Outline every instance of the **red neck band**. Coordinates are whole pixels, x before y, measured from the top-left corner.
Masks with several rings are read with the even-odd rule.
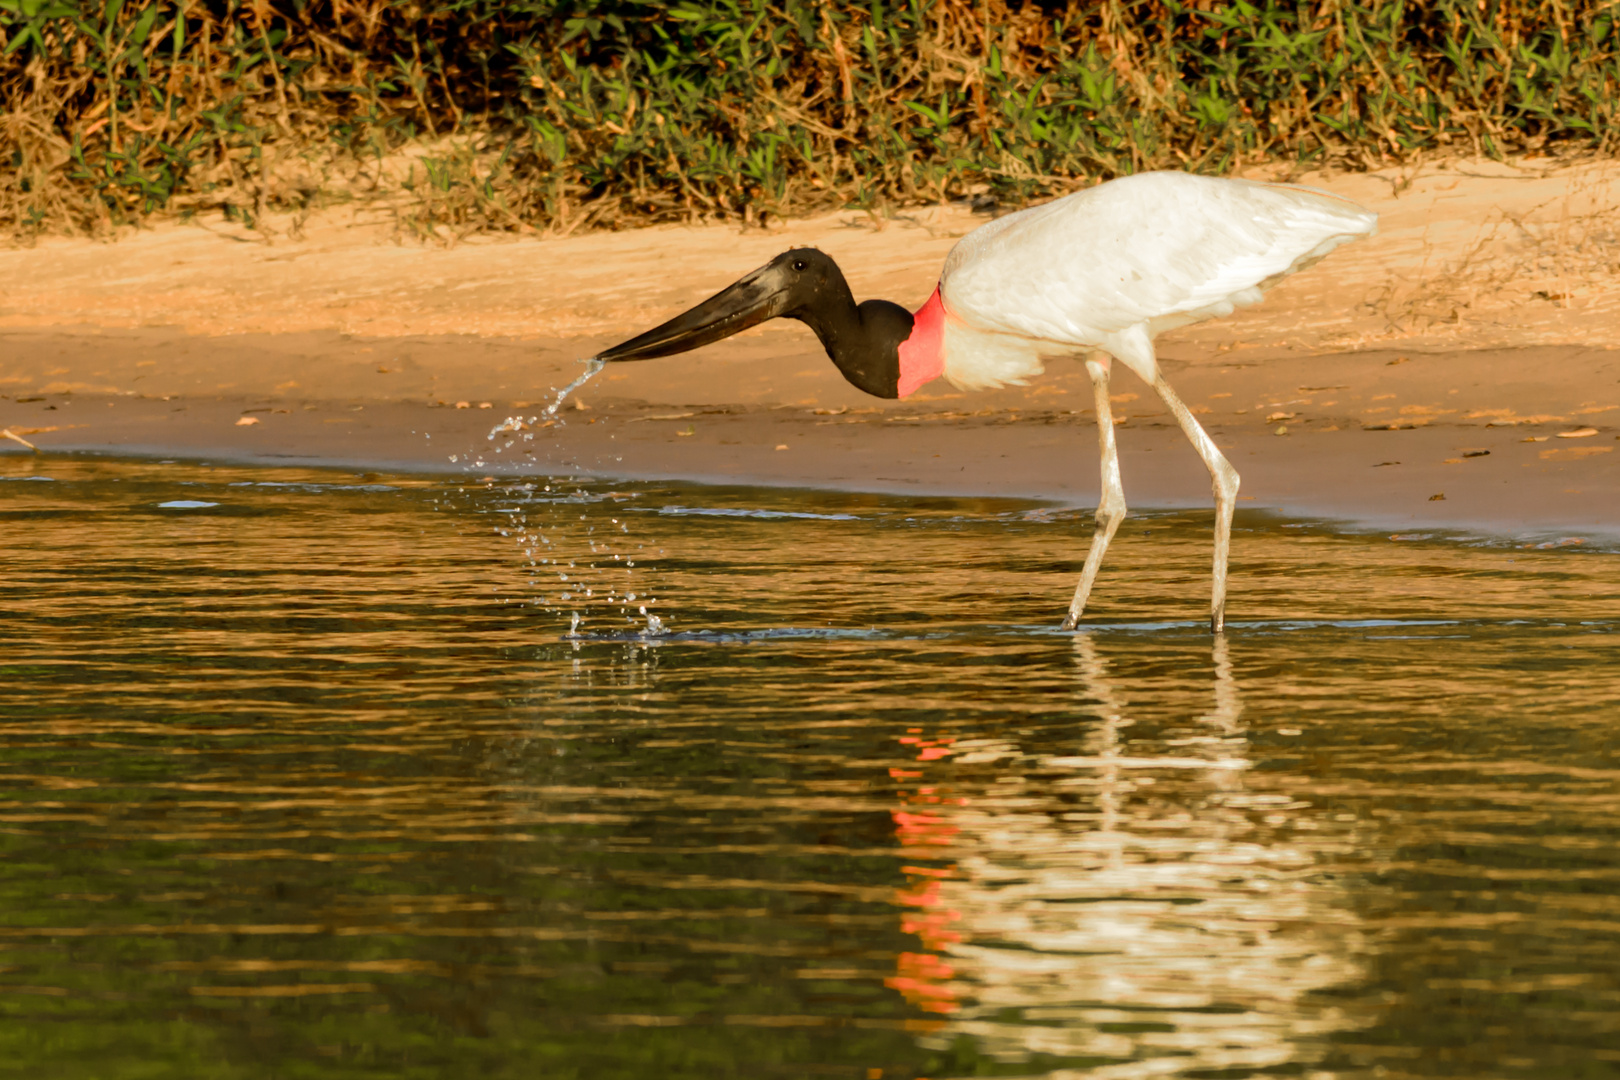
[[[943,336],[945,314],[939,290],[937,286],[929,299],[914,315],[914,327],[908,338],[899,345],[899,376],[897,384],[898,397],[905,398],[928,382],[941,375],[944,369]]]

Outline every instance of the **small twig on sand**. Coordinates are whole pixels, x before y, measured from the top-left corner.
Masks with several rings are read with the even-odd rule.
[[[20,436],[15,434],[8,428],[4,429],[0,429],[0,437],[12,440],[26,447],[37,454],[40,453],[39,448],[30,442]]]

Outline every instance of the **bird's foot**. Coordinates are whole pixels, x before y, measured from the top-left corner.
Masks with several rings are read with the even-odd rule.
[[[1079,616],[1071,611],[1063,620],[1060,628],[1064,631],[1073,631],[1077,629],[1079,621]]]

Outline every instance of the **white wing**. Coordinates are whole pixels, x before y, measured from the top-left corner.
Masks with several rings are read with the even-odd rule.
[[[1068,345],[1102,347],[1134,327],[1151,336],[1172,327],[1230,313],[1236,306],[1259,301],[1262,291],[1281,278],[1314,263],[1338,245],[1375,231],[1377,216],[1346,200],[1310,188],[1162,172],[1125,177],[1000,219],[971,232],[949,253],[941,279],[942,296],[949,313],[975,330]]]

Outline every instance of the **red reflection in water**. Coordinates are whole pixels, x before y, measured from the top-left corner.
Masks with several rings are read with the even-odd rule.
[[[907,885],[897,892],[897,902],[908,909],[901,918],[902,931],[918,936],[923,951],[899,953],[896,975],[884,981],[923,1011],[942,1014],[954,1013],[960,1006],[954,981],[955,969],[941,954],[963,938],[953,927],[962,917],[960,912],[943,906],[941,882],[957,873],[955,863],[942,867],[905,866]],[[938,856],[955,844],[959,829],[934,807],[967,805],[967,798],[942,794],[937,786],[919,786],[899,793],[902,802],[918,809],[891,811],[900,845]],[[932,740],[921,738],[920,729],[911,729],[911,733],[898,739],[902,745],[915,748],[920,762],[931,762],[949,757],[954,737],[945,736]],[[924,771],[890,768],[890,778],[897,780],[921,780]]]

